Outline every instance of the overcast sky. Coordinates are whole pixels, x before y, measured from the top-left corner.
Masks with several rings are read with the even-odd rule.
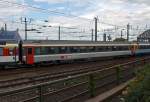
[[[23,25],[19,24],[15,24],[12,22],[10,26],[10,21],[14,21],[20,22],[20,18],[22,17],[26,17],[31,18],[33,19],[32,23],[42,25],[46,25],[57,26],[59,25],[67,27],[74,27],[78,29],[66,30],[65,28],[63,29],[64,33],[68,31],[68,33],[71,32],[78,32],[76,31],[83,32],[81,33],[87,32],[87,38],[89,35],[90,31],[93,27],[94,23],[93,19],[94,17],[98,17],[99,19],[99,23],[98,30],[101,31],[108,28],[115,28],[115,26],[110,26],[109,24],[121,26],[125,26],[129,23],[135,28],[139,28],[136,26],[138,26],[143,29],[147,24],[147,29],[150,25],[150,1],[148,0],[0,0],[0,11],[1,27],[5,21],[6,22],[8,23],[10,28],[14,29],[18,27],[23,30]],[[54,13],[45,11],[37,10],[25,7],[20,7],[11,3],[19,3],[25,5],[29,5],[40,8],[46,9],[50,11],[60,12],[58,13]],[[51,28],[42,28],[44,29],[44,33],[50,34],[51,35],[57,33],[58,29],[54,27],[53,29],[49,30]],[[36,26],[30,26],[30,28],[39,28]],[[44,20],[48,20],[50,22],[43,22]],[[136,34],[141,33],[141,32],[137,31]],[[103,24],[102,22],[109,23],[107,24]],[[40,36],[44,36],[41,32]],[[80,37],[81,34],[76,35]],[[5,1],[13,2],[9,3]],[[50,39],[53,39],[52,35]],[[116,33],[120,32],[121,31],[117,31]],[[72,17],[75,16],[77,17]],[[124,28],[119,28],[122,29]]]

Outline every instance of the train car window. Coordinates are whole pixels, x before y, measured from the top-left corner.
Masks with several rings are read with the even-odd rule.
[[[117,47],[116,46],[112,46],[112,51],[116,51],[117,49]]]
[[[54,52],[54,54],[59,54],[59,47],[52,47],[52,49]]]
[[[142,49],[145,49],[145,46],[143,44]]]
[[[139,49],[142,49],[143,47],[144,46],[140,46]]]
[[[66,53],[70,53],[70,47],[66,47]]]
[[[129,50],[127,45],[125,48],[125,50]]]
[[[61,54],[66,53],[67,53],[67,47],[59,47],[59,53],[63,53]]]
[[[115,51],[119,51],[119,46],[115,46]]]
[[[108,51],[107,46],[103,46],[103,51]]]
[[[46,54],[45,51],[45,47],[42,46],[40,51],[42,52],[39,54],[44,55]]]
[[[108,51],[108,47],[106,46],[102,46],[103,50],[101,51],[105,51],[103,52]]]
[[[28,54],[32,54],[32,48],[28,48]]]
[[[55,54],[55,48],[53,47],[51,47],[48,49],[50,54]]]
[[[35,55],[40,55],[41,53],[40,47],[36,47],[35,50],[34,54],[35,52]]]
[[[47,54],[46,55],[51,53],[51,49],[49,47],[45,47],[45,53],[43,54]]]
[[[147,47],[143,45],[139,47],[141,48],[139,49],[145,49]]]
[[[3,48],[0,48],[0,56],[4,55],[3,54]]]
[[[12,57],[13,53],[14,48],[9,48],[9,55],[11,55]]]
[[[149,48],[149,46],[145,46],[147,47],[148,50]]]
[[[79,47],[80,51],[80,53],[86,53],[87,52],[87,48],[85,47]]]
[[[54,47],[42,47],[40,51],[42,52],[39,54],[46,55],[51,54],[55,54],[57,52],[55,50],[57,49]]]
[[[124,51],[125,50],[129,50],[128,47],[129,46],[119,46],[119,50]]]
[[[95,52],[95,47],[93,45],[92,47],[88,47],[88,52]]]
[[[22,51],[24,51],[22,53],[24,57],[26,54],[26,48],[24,46]],[[18,50],[18,55],[19,53],[19,48]]]
[[[78,52],[78,48],[76,47],[70,47],[70,52],[73,53],[77,53]]]
[[[107,51],[112,51],[112,46],[107,46]]]
[[[102,52],[103,50],[103,46],[97,46],[96,49],[97,52]]]
[[[122,49],[123,51],[122,46],[118,46],[117,49],[117,51],[122,51]]]

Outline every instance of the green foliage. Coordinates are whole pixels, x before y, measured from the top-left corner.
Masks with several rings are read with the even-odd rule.
[[[125,102],[150,102],[150,65],[148,65],[144,67],[144,69],[137,72],[137,76],[135,80],[132,82],[130,84],[127,89],[127,95],[125,95]]]

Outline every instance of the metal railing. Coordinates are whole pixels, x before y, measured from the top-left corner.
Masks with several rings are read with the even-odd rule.
[[[61,79],[50,82],[46,82],[41,84],[29,86],[23,88],[11,90],[6,92],[0,92],[0,102],[69,102],[81,102],[87,99],[103,92],[121,83],[126,81],[130,78],[134,77],[135,71],[137,70],[142,66],[150,61],[150,58],[145,58],[147,59],[138,60],[131,62],[123,64],[115,65],[112,67],[99,70],[78,75],[73,76],[69,76],[66,78]]]

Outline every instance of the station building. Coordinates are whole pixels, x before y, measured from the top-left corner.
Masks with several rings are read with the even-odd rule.
[[[137,37],[137,41],[140,42],[150,43],[150,29],[148,30],[147,30],[141,34]]]
[[[0,33],[0,42],[3,43],[1,42],[9,43],[13,42],[11,43],[16,43],[21,40],[22,40],[20,35],[19,34],[18,29],[15,31],[8,31],[3,28],[1,28]]]

